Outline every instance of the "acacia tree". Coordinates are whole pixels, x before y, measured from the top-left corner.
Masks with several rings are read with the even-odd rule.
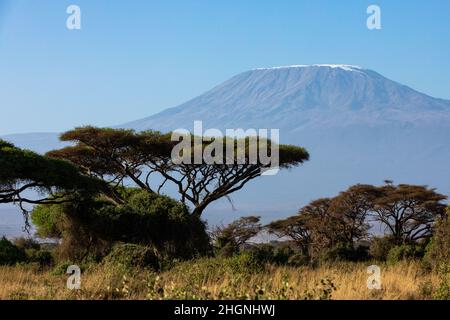
[[[258,160],[252,163],[238,158],[238,153],[234,153],[232,160],[228,159],[212,163],[189,161],[175,162],[172,152],[179,142],[171,140],[171,134],[162,134],[158,132],[148,131],[137,133],[132,130],[106,129],[91,127],[81,127],[65,133],[60,137],[64,141],[74,141],[76,145],[47,153],[52,157],[65,159],[70,161],[82,169],[85,173],[101,178],[109,183],[112,194],[115,194],[116,200],[120,202],[120,195],[113,191],[128,178],[138,187],[149,192],[160,192],[167,182],[175,184],[180,195],[181,202],[193,204],[193,214],[200,216],[206,207],[211,203],[241,189],[250,181],[260,176],[271,165]],[[305,149],[299,147],[284,145],[279,145],[279,160],[278,164],[280,168],[290,168],[301,164],[309,159],[309,155]],[[155,173],[159,174],[164,181],[154,190],[151,186],[150,176]],[[200,147],[202,152],[214,145],[214,140],[202,141]],[[195,158],[195,145],[188,151],[184,151],[183,158]],[[245,160],[250,157],[250,149],[246,148],[243,154]],[[256,147],[259,151],[262,145],[262,140],[256,140]],[[240,146],[238,139],[232,139],[234,148]],[[264,146],[268,145],[266,140]]]
[[[367,218],[373,207],[374,202],[378,194],[377,190],[373,186],[358,184],[341,193],[332,199],[330,206],[331,215],[335,218],[334,221],[339,229],[339,233],[341,236],[341,241],[352,246],[358,241],[366,238],[368,234],[369,226]]]
[[[447,197],[438,193],[434,190],[423,186],[408,185],[402,184],[397,186],[390,182],[380,187],[369,185],[355,185],[333,198],[327,198],[316,200],[301,209],[298,215],[282,220],[273,222],[267,226],[269,231],[281,237],[287,237],[293,240],[303,252],[308,251],[312,256],[324,249],[328,249],[339,244],[354,248],[357,241],[367,238],[369,227],[368,221],[371,217],[385,227],[385,231],[393,240],[395,244],[413,243],[421,239],[431,237],[436,220],[445,216],[446,205],[442,203]]]
[[[301,251],[312,256],[319,252],[325,248],[329,248],[340,242],[343,238],[340,232],[340,226],[337,222],[336,217],[332,214],[331,207],[332,198],[323,198],[314,201],[299,210],[298,215],[282,220],[276,221],[267,226],[269,231],[281,237],[287,237],[293,240],[298,246]]]
[[[303,217],[305,216],[297,215],[285,219],[272,222],[266,226],[268,232],[275,235],[280,238],[286,238],[291,240],[300,250],[303,254],[308,255],[311,242],[311,229],[307,226],[306,219]]]
[[[330,248],[344,241],[345,237],[343,235],[341,225],[339,218],[332,210],[332,198],[323,198],[311,202],[311,203],[299,210],[299,214],[305,221],[306,227],[311,231],[311,252],[316,253],[326,248]]]
[[[441,202],[447,199],[447,197],[436,192],[435,189],[430,189],[425,186],[411,185],[401,184],[396,186],[390,183],[375,189],[378,194],[374,201],[372,210],[375,220],[381,222],[397,244],[411,243],[424,238],[429,238],[432,234],[433,226],[438,217],[444,217],[446,205]]]
[[[246,217],[243,217],[224,227],[216,227],[212,234],[212,237],[216,247],[222,250],[226,249],[228,254],[231,254],[239,251],[239,248],[248,242],[252,238],[259,234],[262,229],[259,216],[250,216]]]
[[[71,141],[76,143],[75,145],[48,152],[47,156],[69,161],[74,164],[87,175],[103,180],[109,187],[108,194],[116,204],[123,204],[124,200],[118,191],[119,187],[124,185],[125,180],[129,179],[138,187],[150,193],[154,193],[149,180],[153,170],[149,170],[148,164],[160,161],[160,159],[166,159],[170,154],[171,146],[168,137],[157,132],[148,131],[137,134],[131,130],[88,127],[82,127],[65,133],[60,136],[61,141]]]
[[[324,249],[328,249],[340,244],[350,247],[355,247],[356,242],[367,237],[369,226],[367,222],[367,217],[373,206],[373,202],[376,196],[376,192],[374,187],[369,185],[355,185],[337,196],[333,198],[325,198],[316,200],[304,207],[300,209],[298,215],[271,223],[267,227],[270,232],[281,237],[288,237],[294,241],[303,253],[316,254]]]
[[[39,155],[33,152],[26,150],[22,150],[7,142],[0,140],[0,203],[18,203],[27,218],[27,211],[22,204],[54,204],[69,201],[68,196],[76,194],[96,193],[103,188],[103,184],[99,180],[93,179],[82,174],[77,168],[66,161],[59,160]],[[31,190],[35,191],[33,198],[30,193],[26,192]]]

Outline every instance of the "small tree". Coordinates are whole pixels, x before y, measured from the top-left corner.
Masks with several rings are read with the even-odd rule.
[[[267,226],[270,232],[281,237],[287,237],[293,240],[302,252],[311,255],[315,255],[324,248],[330,247],[340,242],[341,236],[338,230],[339,226],[336,222],[331,211],[331,199],[327,198],[323,198],[314,201],[305,207],[301,208],[297,216],[290,217],[286,219],[273,222]]]
[[[283,220],[274,221],[266,226],[268,232],[277,236],[280,238],[285,238],[289,239],[295,243],[295,244],[305,256],[306,254],[307,256],[311,242],[311,231],[307,225],[306,220],[304,216],[298,215],[297,216],[293,216]]]
[[[233,222],[227,226],[223,227],[217,227],[212,234],[213,240],[216,247],[217,248],[227,255],[230,255],[239,251],[239,249],[251,239],[260,233],[262,229],[260,222],[260,217],[254,216],[250,216],[246,217],[243,217]]]
[[[450,207],[448,207],[446,216],[442,218],[438,219],[435,227],[433,236],[426,250],[426,261],[430,263],[432,266],[437,267],[441,264],[450,263]]]
[[[367,238],[369,227],[367,221],[367,217],[373,207],[373,203],[377,196],[376,189],[370,185],[364,185],[358,184],[341,193],[331,201],[330,209],[333,220],[336,223],[343,242],[352,247],[358,241]]]

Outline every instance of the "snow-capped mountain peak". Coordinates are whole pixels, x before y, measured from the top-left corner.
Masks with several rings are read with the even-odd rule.
[[[350,125],[383,125],[388,124],[405,125],[423,123],[450,123],[450,101],[433,98],[387,78],[374,71],[350,65],[319,64],[321,65],[296,65],[283,67],[261,68],[241,73],[209,91],[179,106],[141,120],[128,123],[121,127],[139,130],[152,129],[168,131],[180,128],[189,128],[195,120],[202,120],[205,126],[212,128],[278,128],[286,130],[295,130],[314,127],[332,126],[343,127]]]
[[[280,66],[274,67],[260,68],[256,68],[253,70],[270,70],[283,69],[304,68],[320,67],[333,68],[338,68],[347,71],[360,71],[362,68],[359,66],[350,65],[342,64],[314,64],[312,65],[296,65]]]

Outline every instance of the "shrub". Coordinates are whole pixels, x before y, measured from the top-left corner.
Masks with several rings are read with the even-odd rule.
[[[310,264],[310,257],[302,253],[296,253],[292,255],[291,255],[288,260],[288,265],[295,266],[305,266]]]
[[[58,238],[62,236],[63,226],[63,222],[65,217],[64,213],[65,205],[37,205],[31,213],[31,219],[33,224],[36,228],[36,232],[40,237],[47,238]]]
[[[57,264],[52,270],[51,274],[57,276],[63,275],[67,274],[68,267],[74,265],[78,266],[80,268],[81,272],[84,272],[94,265],[93,264],[77,263],[75,263],[71,261],[62,261]]]
[[[263,271],[265,266],[259,260],[255,255],[249,252],[244,252],[237,254],[230,258],[225,259],[225,266],[229,269],[232,274],[238,274],[257,273]]]
[[[145,246],[150,245],[158,249],[161,254],[173,258],[188,259],[211,252],[211,247],[205,224],[199,217],[191,214],[186,206],[179,202],[168,197],[132,189],[124,189],[125,204],[119,205],[100,199],[83,199],[73,203],[56,206],[40,207],[31,215],[41,235],[46,236],[59,235],[63,238],[61,249],[61,258],[79,261],[91,260],[98,261],[108,253],[111,245],[117,242],[132,243]],[[64,212],[61,218],[60,212]]]
[[[33,249],[38,250],[41,248],[40,244],[34,239],[32,238],[20,237],[13,240],[14,245],[21,249],[25,250],[29,249]]]
[[[26,261],[26,256],[24,250],[20,249],[7,239],[4,236],[0,241],[0,265],[13,265],[17,263],[24,262]]]
[[[30,249],[26,250],[27,259],[28,261],[38,263],[41,267],[48,266],[52,265],[54,263],[54,259],[52,254],[51,252],[46,250],[41,250]]]
[[[131,270],[135,268],[149,268],[155,270],[159,270],[160,268],[159,259],[153,247],[151,247],[133,244],[125,244],[121,243],[115,245],[112,249],[110,253],[105,257],[104,262],[105,264],[114,268],[118,268],[122,270]]]
[[[285,246],[279,247],[275,249],[273,254],[272,263],[274,263],[280,265],[285,265],[289,264],[290,258],[297,253],[290,247],[286,245]]]
[[[407,245],[409,244],[405,244],[405,245],[394,246],[389,252],[387,258],[387,262],[390,264],[395,264],[403,260],[407,260],[419,258],[423,257],[423,250],[419,245],[413,244]]]
[[[374,259],[380,261],[386,261],[388,256],[389,252],[395,245],[394,241],[392,237],[377,237],[372,240],[370,245],[369,252],[370,256]]]
[[[435,227],[434,234],[430,242],[426,248],[425,258],[424,259],[425,263],[429,264],[433,268],[438,268],[441,264],[450,263],[450,209],[448,209],[448,216],[445,218],[438,221]]]
[[[217,256],[226,258],[231,257],[236,254],[238,254],[239,250],[237,246],[234,243],[230,242],[229,242],[220,247],[215,247]]]
[[[275,249],[272,245],[268,244],[263,244],[261,245],[255,246],[250,249],[247,253],[247,254],[251,256],[254,262],[260,264],[270,263],[274,263],[275,257]]]
[[[231,256],[234,254],[239,252],[244,245],[248,243],[249,240],[257,235],[261,231],[262,227],[260,223],[260,217],[254,216],[249,216],[247,217],[243,217],[224,227],[216,227],[211,234],[215,248],[219,251],[219,255],[224,256]]]
[[[448,262],[443,262],[439,264],[438,268],[435,270],[438,274],[440,279],[440,281],[436,290],[433,296],[433,299],[438,300],[450,300],[450,262],[446,261]]]
[[[324,250],[320,256],[320,262],[328,262],[349,261],[361,261],[367,259],[368,255],[367,248],[362,246],[355,248],[350,244],[339,243],[335,246],[329,249]]]

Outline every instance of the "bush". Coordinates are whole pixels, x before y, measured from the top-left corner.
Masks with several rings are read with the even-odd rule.
[[[310,257],[302,253],[296,253],[292,255],[291,255],[288,260],[288,265],[290,265],[296,267],[301,266],[305,266],[310,264]]]
[[[391,249],[395,246],[395,244],[392,238],[393,237],[379,237],[373,239],[370,246],[369,253],[372,258],[379,261],[386,261],[389,253]]]
[[[450,300],[450,262],[441,262],[435,271],[439,276],[440,280],[435,292],[434,291],[433,299],[438,300]]]
[[[430,265],[434,269],[438,268],[442,264],[450,263],[450,216],[437,222],[434,232],[434,235],[426,248],[424,262]],[[448,211],[448,215],[450,215],[450,208]]]
[[[168,197],[133,189],[124,189],[125,204],[117,205],[102,199],[85,199],[58,206],[37,206],[32,215],[33,222],[37,227],[41,236],[49,237],[59,235],[63,240],[59,249],[61,258],[78,261],[99,261],[109,252],[111,245],[117,242],[132,243],[145,246],[149,245],[158,249],[161,254],[171,258],[189,259],[201,255],[205,255],[211,252],[210,242],[205,223],[197,216],[190,214],[187,207],[181,203]]]
[[[326,263],[328,262],[351,261],[355,262],[356,261],[362,261],[368,258],[368,248],[361,246],[355,248],[350,244],[339,243],[335,246],[329,249],[324,250],[320,256],[319,260]]]
[[[19,248],[7,239],[4,236],[0,241],[0,265],[13,265],[17,263],[24,262],[26,261],[26,256],[25,251]]]
[[[33,262],[38,263],[41,267],[53,265],[54,261],[53,255],[50,251],[44,250],[43,250],[30,249],[26,250],[27,259],[29,262]]]
[[[75,265],[79,267],[82,273],[94,266],[94,264],[84,263],[75,263],[72,261],[62,261],[57,264],[52,270],[51,274],[57,276],[66,275],[69,266]]]
[[[263,244],[261,245],[255,246],[248,250],[235,255],[231,259],[231,261],[237,262],[243,267],[254,269],[260,269],[264,268],[266,264],[285,265],[297,266],[309,264],[309,258],[301,253],[298,252],[287,246],[276,247],[270,244]]]
[[[261,262],[260,257],[250,252],[242,252],[224,260],[225,267],[229,269],[232,274],[238,274],[257,273],[262,271],[265,267],[264,263]]]
[[[31,213],[31,220],[33,224],[36,228],[36,232],[40,237],[45,238],[58,238],[62,236],[63,226],[63,222],[65,218],[64,212],[65,206],[63,205],[37,205]]]
[[[41,246],[35,239],[31,238],[20,237],[13,240],[14,245],[21,249],[25,250],[30,249],[40,250]]]
[[[252,260],[259,264],[272,263],[274,263],[275,255],[275,249],[272,245],[268,244],[263,244],[261,245],[255,246],[248,250],[247,254],[252,257]]]
[[[105,264],[114,268],[118,268],[121,270],[131,270],[135,268],[149,268],[155,270],[160,270],[160,260],[157,255],[154,249],[151,247],[133,244],[116,244],[112,249],[110,253],[105,257],[104,262]]]
[[[205,223],[197,216],[191,215],[185,205],[168,197],[141,191],[133,194],[124,206],[105,206],[96,212],[96,233],[103,234],[105,238],[115,241],[155,246],[161,253],[169,257],[173,257],[189,259],[199,255],[203,255],[211,251],[210,242]]]
[[[423,250],[420,246],[415,244],[410,244],[412,245],[406,245],[394,246],[389,252],[387,258],[387,262],[390,264],[395,264],[401,261],[406,260],[415,259],[423,257]]]
[[[271,262],[278,265],[285,265],[289,264],[290,259],[293,255],[297,254],[296,253],[293,249],[286,245],[286,246],[279,247],[274,250],[273,257]]]

